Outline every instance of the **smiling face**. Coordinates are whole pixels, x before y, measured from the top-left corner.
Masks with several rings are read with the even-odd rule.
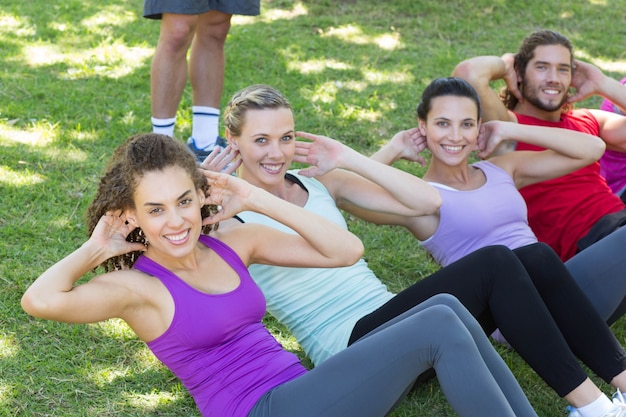
[[[451,166],[455,166],[467,163],[470,154],[475,148],[479,131],[478,109],[474,100],[467,97],[449,95],[437,96],[431,100],[431,106],[428,112],[426,120],[419,119],[420,132],[426,137],[428,146],[433,156],[433,162],[439,161]]]
[[[571,53],[567,48],[561,45],[543,45],[535,48],[532,59],[528,63],[522,78],[521,90],[525,101],[542,111],[551,112],[559,111],[566,101],[572,78]]]
[[[201,231],[202,218],[200,210],[204,202],[204,194],[196,189],[192,180],[188,173],[180,167],[173,166],[160,170],[146,172],[138,182],[134,196],[135,209],[128,211],[127,217],[130,223],[141,228],[149,242],[149,253],[179,258],[191,253],[197,242]]]
[[[283,184],[285,172],[290,168],[295,152],[295,131],[293,114],[290,108],[280,108],[248,110],[245,115],[245,120],[239,136],[229,136],[232,147],[239,150],[242,163],[239,176],[257,186],[267,189],[273,186]]]

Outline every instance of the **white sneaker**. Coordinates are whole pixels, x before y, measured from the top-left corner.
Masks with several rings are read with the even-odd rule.
[[[612,398],[615,408],[608,413],[602,417],[622,417],[626,416],[626,399],[620,391],[621,390],[617,389]]]
[[[570,405],[571,406],[567,406],[565,410],[567,412],[569,412],[568,417],[582,417],[582,415],[578,410],[578,409]]]
[[[607,413],[606,413],[601,417],[626,417],[626,398],[618,388],[612,397],[612,401],[615,407]],[[582,414],[578,410],[578,409],[572,406],[566,406],[566,412],[569,412],[568,417],[582,417]]]
[[[191,152],[195,155],[197,160],[199,164],[203,162],[216,147],[219,146],[223,149],[229,144],[226,141],[223,137],[218,136],[215,143],[201,149],[197,148],[193,137],[190,137],[187,142],[187,146]]]
[[[626,416],[626,404],[622,403],[620,404],[616,404],[614,409],[613,409],[601,417],[622,417]]]

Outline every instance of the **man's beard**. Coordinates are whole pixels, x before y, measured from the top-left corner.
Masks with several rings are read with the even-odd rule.
[[[567,101],[568,95],[565,93],[558,104],[552,104],[543,102],[538,96],[537,94],[533,94],[533,92],[538,90],[538,88],[532,89],[532,92],[528,92],[532,88],[528,88],[522,83],[522,90],[521,90],[524,100],[530,103],[539,109],[543,111],[549,112],[553,112],[561,109]]]

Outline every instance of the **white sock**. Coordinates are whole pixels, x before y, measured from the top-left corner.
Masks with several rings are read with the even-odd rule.
[[[171,137],[174,137],[174,132],[176,117],[163,119],[153,117],[151,118],[153,129],[153,133],[157,133],[167,135]]]
[[[218,130],[220,110],[216,108],[205,106],[193,106],[192,109],[193,113],[192,124],[192,135],[195,145],[199,150],[215,144],[218,136]]]
[[[584,417],[599,417],[603,416],[613,409],[614,406],[610,399],[603,393],[600,397],[589,404],[586,405],[577,409],[580,414]]]

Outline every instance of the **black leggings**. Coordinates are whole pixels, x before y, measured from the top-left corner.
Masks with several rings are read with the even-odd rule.
[[[609,382],[626,368],[626,353],[580,289],[554,251],[545,244],[537,243],[511,251],[502,245],[483,248],[440,270],[401,292],[383,306],[360,319],[355,325],[349,343],[351,344],[374,329],[436,294],[449,293],[458,298],[479,322],[486,333],[490,334],[498,327],[510,344],[533,369],[562,397],[569,393],[588,377],[578,362],[576,356],[605,381]]]

